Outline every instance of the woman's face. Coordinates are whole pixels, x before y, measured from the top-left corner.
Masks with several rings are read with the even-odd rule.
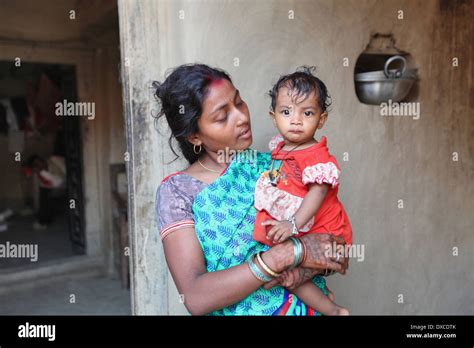
[[[217,152],[220,150],[243,150],[249,147],[253,141],[252,136],[248,106],[241,98],[238,90],[236,90],[232,83],[225,79],[215,80],[209,87],[207,95],[203,103],[203,109],[202,114],[198,121],[198,133],[194,135],[193,143],[200,142],[206,151],[211,152]]]

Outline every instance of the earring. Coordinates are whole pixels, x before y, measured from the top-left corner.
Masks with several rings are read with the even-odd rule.
[[[196,145],[194,145],[193,148],[193,150],[195,154],[199,154],[200,153],[202,149],[201,145],[197,145],[199,146],[199,151],[196,151]]]

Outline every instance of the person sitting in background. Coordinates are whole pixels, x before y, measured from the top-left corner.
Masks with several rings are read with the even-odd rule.
[[[37,220],[33,226],[36,229],[45,229],[53,221],[53,213],[51,201],[53,190],[64,189],[66,180],[66,170],[64,157],[54,155],[49,157],[47,160],[37,155],[33,155],[29,159],[27,163],[28,168],[31,168],[30,175],[32,170],[39,180],[39,206],[37,216]]]

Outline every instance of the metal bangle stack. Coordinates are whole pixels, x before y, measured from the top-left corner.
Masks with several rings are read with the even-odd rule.
[[[247,261],[247,265],[248,264],[251,271],[256,278],[263,282],[268,282],[274,279],[264,274],[258,267],[254,261],[255,255],[257,254],[253,254]]]
[[[292,269],[298,266],[303,260],[303,248],[302,243],[299,239],[292,237],[289,238],[293,244],[294,255],[295,255],[293,263],[290,267],[289,269]]]

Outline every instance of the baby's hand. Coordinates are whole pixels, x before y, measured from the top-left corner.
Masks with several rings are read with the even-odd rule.
[[[267,234],[267,239],[271,240],[275,244],[281,243],[287,239],[292,236],[292,226],[291,222],[287,221],[266,220],[261,224],[264,226],[272,225],[273,226]]]

